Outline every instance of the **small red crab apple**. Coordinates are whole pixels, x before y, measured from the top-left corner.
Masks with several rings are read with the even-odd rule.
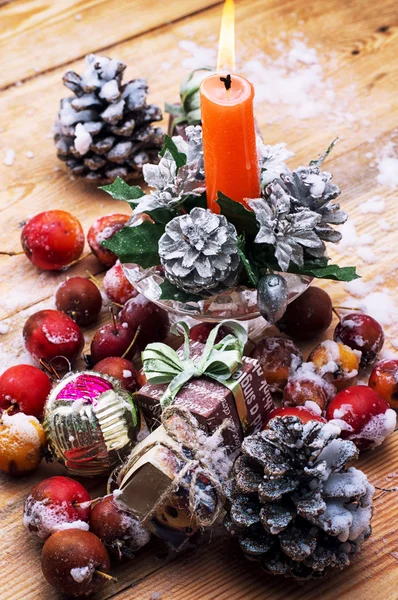
[[[318,336],[328,328],[332,321],[332,302],[330,297],[323,289],[313,286],[311,286],[296,299],[288,305],[286,311],[281,320],[277,323],[277,327],[283,332],[297,340],[309,340]]]
[[[360,364],[363,368],[374,363],[383,346],[385,337],[384,332],[380,324],[373,318],[369,315],[357,312],[345,315],[336,326],[334,334],[334,340],[362,353]]]
[[[138,295],[137,291],[128,280],[119,261],[117,261],[107,272],[103,280],[103,284],[106,295],[114,303],[123,305],[130,299]]]
[[[23,328],[23,336],[27,350],[37,361],[44,360],[50,361],[56,357],[64,357],[72,362],[79,356],[84,346],[84,337],[78,325],[69,316],[62,312],[57,310],[43,310],[35,313],[28,318]],[[65,367],[63,359],[58,359],[54,365],[56,368],[60,361],[59,369]]]
[[[102,297],[96,285],[88,279],[83,277],[71,277],[60,284],[57,289],[55,295],[56,308],[65,313],[80,325],[86,325],[95,321],[100,313],[102,305]]]
[[[165,338],[169,330],[169,318],[166,311],[150,301],[140,294],[127,302],[119,314],[120,321],[122,324],[126,323],[134,335],[137,331],[139,326],[140,328],[136,343],[138,349],[143,350],[149,343],[156,342],[162,342]]]
[[[111,267],[116,263],[117,257],[114,253],[102,246],[102,242],[112,236],[126,225],[130,218],[128,215],[120,214],[111,214],[99,218],[93,223],[88,232],[87,239],[90,247],[93,253],[104,266]]]
[[[338,343],[331,340],[325,340],[313,349],[308,358],[308,361],[314,364],[316,372],[326,380],[331,383],[339,390],[355,384],[358,373],[361,354],[358,350],[354,350],[339,342]]]
[[[353,386],[338,393],[328,406],[326,413],[328,421],[333,420],[342,429],[341,437],[351,440],[361,449],[373,448],[381,444],[389,434],[394,431],[396,424],[396,412],[390,408],[388,403],[367,386]]]
[[[216,325],[215,323],[203,322],[195,325],[190,329],[189,334],[190,339],[195,342],[206,343],[207,340],[211,332]],[[221,327],[218,332],[215,342],[217,343],[224,337],[229,333],[225,327]]]
[[[103,359],[96,364],[92,369],[95,371],[106,374],[120,380],[122,387],[130,392],[135,392],[138,386],[137,380],[138,378],[137,372],[132,362],[124,358],[116,356],[112,356]]]
[[[75,528],[89,530],[88,522],[90,511],[90,497],[86,489],[78,482],[68,477],[55,476],[42,481],[33,487],[25,502],[24,509],[24,524],[30,532],[44,542],[54,532],[64,529]]]
[[[319,406],[320,410],[324,410],[331,399],[336,395],[337,391],[334,385],[323,378],[316,372],[313,363],[303,363],[296,372],[290,376],[283,392],[283,406],[303,406],[309,401],[313,402]]]
[[[4,412],[0,420],[0,471],[15,476],[22,475],[36,469],[40,463],[42,458],[42,451],[46,441],[46,437],[43,427],[35,417],[26,415],[22,412],[12,415]]]
[[[258,360],[264,373],[264,376],[270,386],[272,391],[278,391],[282,392],[287,382],[291,370],[297,369],[302,362],[302,358],[301,353],[293,341],[282,337],[268,337],[261,340],[255,347],[252,353],[252,357]]]
[[[68,212],[60,210],[51,210],[34,215],[23,228],[21,234],[21,244],[26,255],[35,266],[45,270],[59,270],[67,267],[81,256],[84,246],[84,233],[80,222]]]
[[[374,368],[369,379],[369,385],[376,393],[387,401],[391,408],[398,409],[398,359],[383,359]]]
[[[112,495],[104,498],[94,504],[90,516],[90,530],[99,537],[109,551],[120,559],[124,557],[128,558],[132,558],[135,552],[148,543],[150,539],[150,533],[131,515],[124,511],[120,510],[113,496]]]
[[[10,415],[20,411],[28,415],[31,415],[39,419],[43,416],[43,412],[45,403],[52,386],[51,381],[47,374],[42,371],[38,368],[31,365],[22,364],[8,368],[0,377],[0,408],[6,410]]]
[[[285,407],[277,408],[271,411],[268,416],[264,424],[264,430],[268,425],[272,418],[290,416],[299,417],[303,424],[305,424],[312,420],[318,421],[326,424],[326,419],[311,410],[308,409],[303,406],[298,406],[294,407]]]
[[[133,341],[134,339],[134,332],[130,329],[126,323],[116,321],[113,311],[111,311],[111,315],[112,319],[111,323],[106,324],[99,328],[95,334],[91,342],[91,361],[95,364],[109,357],[116,357],[133,356],[135,352]]]
[[[110,568],[110,561],[109,556],[104,546],[97,536],[90,532],[77,529],[71,529],[63,531],[59,531],[50,536],[44,545],[41,558],[43,575],[51,586],[61,593],[65,594],[69,597],[76,598],[86,597],[99,590],[107,579],[112,579],[107,573]]]

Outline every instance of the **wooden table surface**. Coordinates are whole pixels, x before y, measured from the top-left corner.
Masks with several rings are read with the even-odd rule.
[[[396,0],[311,0],[236,0],[237,55],[241,72],[260,78],[256,114],[266,144],[284,141],[297,153],[293,164],[307,164],[338,135],[340,140],[327,164],[343,191],[341,201],[356,227],[356,240],[333,254],[342,264],[356,263],[369,289],[390,291],[393,304],[397,269],[398,198],[393,183],[382,186],[377,162],[388,152],[394,152],[398,122],[398,9]],[[215,58],[222,2],[215,0],[49,0],[0,0],[0,252],[19,252],[20,225],[35,213],[52,208],[67,209],[80,219],[86,232],[96,217],[113,212],[128,212],[125,203],[117,202],[86,183],[70,177],[56,157],[50,131],[61,97],[68,95],[61,78],[66,69],[83,70],[83,55],[95,51],[127,62],[127,76],[148,78],[151,102],[177,101],[179,84],[191,66]],[[232,544],[220,535],[191,553],[169,558],[156,542],[132,562],[114,569],[119,583],[106,585],[96,599],[177,600],[318,600],[398,600],[398,495],[376,491],[374,534],[350,569],[336,573],[319,582],[302,585],[261,574],[255,564],[243,560]],[[22,509],[25,496],[36,482],[63,469],[43,464],[34,475],[20,479],[1,478],[0,513],[0,599],[5,600],[51,600],[59,597],[43,580],[40,568],[40,544],[29,538],[22,525]],[[41,273],[24,257],[0,255],[0,318],[4,335],[0,335],[0,370],[27,359],[21,344],[21,328],[28,315],[42,308],[53,306],[52,293],[65,274]],[[362,456],[359,463],[375,486],[391,488],[398,485],[398,435],[396,431],[380,449]],[[84,275],[86,268],[101,278],[101,267],[86,247],[87,256],[67,273]],[[347,289],[340,283],[323,284],[338,305],[347,298]],[[296,78],[301,73],[303,78],[289,84],[285,97],[275,86],[275,77]],[[365,202],[375,200],[386,203],[382,215],[359,208]],[[390,318],[389,339],[398,345],[397,319]],[[9,167],[2,162],[8,149],[15,151],[15,162]],[[290,96],[295,84],[305,103]],[[101,490],[94,481],[89,483],[93,497]],[[299,49],[299,61],[294,62],[294,49]],[[306,116],[309,101],[315,103]]]

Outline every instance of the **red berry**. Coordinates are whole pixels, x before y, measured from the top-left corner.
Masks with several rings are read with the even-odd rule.
[[[45,270],[58,270],[67,267],[81,256],[84,246],[84,234],[80,222],[68,212],[60,210],[51,210],[35,215],[23,228],[21,234],[21,244],[26,255],[35,266]]]
[[[380,324],[369,315],[361,313],[353,313],[344,316],[335,328],[334,337],[335,341],[343,343],[351,348],[362,352],[360,364],[362,368],[374,363],[383,346],[385,337],[384,332]]]
[[[369,385],[376,393],[387,401],[392,408],[397,409],[398,407],[398,359],[384,359],[375,366],[369,378]]]
[[[8,368],[0,377],[0,409],[7,409],[11,406],[14,408],[9,413],[13,414],[20,411],[28,415],[32,415],[39,419],[43,416],[43,412],[45,403],[52,386],[51,381],[47,374],[42,371],[38,368],[30,365],[21,364]]]
[[[119,261],[117,261],[107,272],[103,280],[104,289],[106,294],[111,301],[123,305],[130,299],[138,295],[138,293],[128,280]]]
[[[252,353],[252,357],[258,360],[262,368],[265,378],[273,391],[278,391],[282,392],[287,382],[291,370],[297,369],[303,360],[300,351],[295,344],[291,340],[281,337],[269,337],[261,340],[255,347]]]
[[[139,326],[140,330],[136,343],[137,348],[141,350],[145,348],[147,344],[154,342],[160,342],[164,340],[167,335],[169,328],[169,320],[168,313],[163,309],[146,299],[143,295],[139,294],[127,302],[121,311],[119,316],[121,324],[127,323],[131,331],[135,334]]]
[[[112,237],[118,231],[123,228],[130,218],[128,215],[120,214],[112,214],[98,218],[94,223],[93,223],[88,232],[87,239],[91,250],[101,263],[108,267],[110,267],[114,265],[118,257],[114,253],[102,246],[102,242],[107,239]]]
[[[130,392],[135,392],[138,386],[137,381],[138,376],[136,371],[132,362],[122,357],[112,356],[103,359],[93,366],[93,370],[113,377],[120,380],[123,388]]]
[[[90,516],[90,530],[97,535],[111,553],[115,555],[120,559],[123,557],[132,558],[135,552],[149,542],[150,538],[150,533],[133,516],[119,509],[112,495],[108,496],[94,504]]]
[[[190,339],[195,342],[206,343],[211,331],[213,330],[216,325],[215,323],[204,322],[193,326],[190,330],[189,335]],[[221,327],[218,332],[216,339],[216,343],[220,341],[224,337],[229,333],[225,327]]]
[[[304,406],[308,402],[315,402],[323,412],[328,403],[337,393],[335,386],[331,383],[327,381],[317,374],[306,369],[312,363],[303,363],[303,369],[299,368],[299,370],[289,378],[283,393],[283,406]]]
[[[315,420],[321,422],[326,423],[325,419],[319,415],[314,413],[306,408],[301,406],[295,407],[283,407],[274,409],[270,412],[264,425],[264,429],[267,427],[270,420],[275,417],[281,417],[290,416],[299,417],[303,424],[305,424],[312,420]]]
[[[49,584],[59,592],[74,598],[85,597],[99,590],[104,584],[105,579],[95,571],[108,573],[110,566],[109,556],[104,546],[97,536],[90,532],[77,529],[71,529],[67,531],[59,531],[53,534],[46,542],[43,548],[41,561],[43,574]]]
[[[328,406],[326,416],[328,420],[337,420],[337,424],[342,427],[341,437],[354,441],[358,448],[363,449],[380,445],[389,434],[394,430],[396,423],[396,414],[389,406],[387,402],[367,386],[353,386],[338,393]]]
[[[57,310],[64,312],[80,325],[86,325],[95,321],[102,307],[102,297],[97,287],[93,282],[86,278],[80,277],[73,277],[60,284],[55,293],[55,301]]]
[[[90,497],[86,489],[79,483],[71,478],[60,476],[55,476],[42,481],[33,487],[25,502],[24,511],[24,524],[30,532],[34,534],[40,539],[44,541],[52,534],[57,531],[70,528],[71,524],[75,523],[74,527],[88,529],[88,522],[90,511]]]
[[[332,302],[330,296],[323,290],[312,285],[296,299],[288,305],[287,309],[281,320],[276,324],[280,330],[298,340],[308,340],[317,337],[328,328],[332,320]]]
[[[53,310],[42,310],[29,317],[24,326],[23,331],[23,336],[26,348],[31,355],[37,360],[43,359],[49,361],[56,357],[65,357],[72,363],[80,354],[84,346],[84,337],[78,325],[68,316],[61,311]],[[51,361],[56,368],[65,368],[64,360]]]
[[[100,328],[95,334],[91,343],[91,358],[93,363],[95,364],[104,359],[109,357],[122,356],[127,350],[133,340],[134,334],[129,328],[129,327],[122,323],[108,323]],[[134,355],[135,349],[134,347],[128,352],[128,356]]]

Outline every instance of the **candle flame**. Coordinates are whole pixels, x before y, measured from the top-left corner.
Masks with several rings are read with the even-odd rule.
[[[217,71],[224,71],[231,72],[235,71],[235,13],[234,0],[225,0],[223,9],[220,33],[219,44],[217,67]]]

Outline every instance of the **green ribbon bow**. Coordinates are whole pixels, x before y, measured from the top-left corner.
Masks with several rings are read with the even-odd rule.
[[[182,360],[175,351],[164,343],[150,343],[142,353],[143,368],[148,382],[155,384],[169,383],[168,387],[161,398],[160,403],[163,409],[171,404],[181,388],[192,378],[198,378],[204,375],[223,383],[230,379],[234,372],[241,367],[244,347],[247,341],[247,333],[244,327],[236,321],[227,320],[220,323],[211,331],[202,354],[194,360],[189,358],[189,326],[184,322],[176,323],[184,329],[184,351]],[[215,340],[221,326],[227,327],[233,332],[228,334],[219,342],[215,345]]]

